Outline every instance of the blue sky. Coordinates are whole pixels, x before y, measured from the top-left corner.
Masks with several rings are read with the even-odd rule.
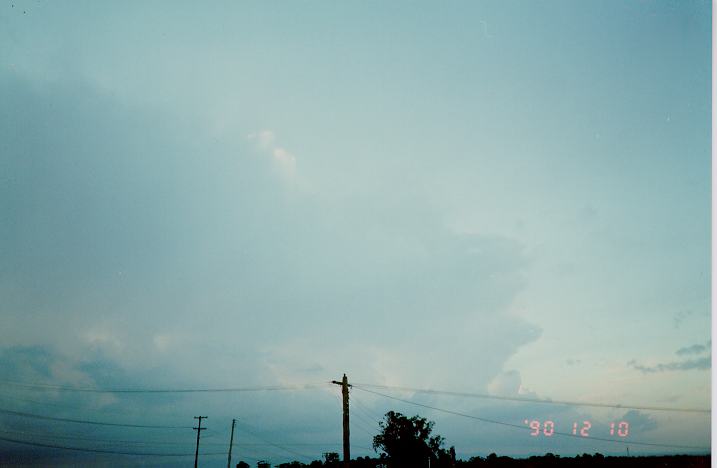
[[[619,2],[287,3],[131,3],[3,1],[0,10],[0,301],[3,379],[101,387],[208,387],[323,383],[347,373],[356,382],[580,401],[709,408],[710,384],[710,69],[710,2]],[[237,400],[224,395],[73,400],[66,394],[51,395],[54,403],[80,405],[89,420],[104,410],[163,421],[169,408],[186,418],[212,409],[212,421],[243,417],[274,440],[339,441],[335,388],[255,396]],[[610,451],[611,444],[585,448],[576,440],[553,446],[544,440],[527,443],[525,433],[499,435],[491,428],[359,393],[374,416],[393,409],[430,416],[460,454]],[[624,411],[518,404],[396,393],[403,398],[520,424],[525,419],[620,418]],[[635,440],[709,446],[708,416],[656,413],[635,415]],[[2,407],[62,415],[64,411],[11,400]],[[18,421],[0,418],[5,429]]]

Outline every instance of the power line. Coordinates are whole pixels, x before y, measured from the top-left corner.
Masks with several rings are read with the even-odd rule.
[[[368,423],[369,427],[378,425],[378,421],[373,419],[372,417],[367,417],[356,411],[359,408],[354,405],[352,414],[357,417],[364,423]],[[373,437],[373,435],[365,427],[361,427],[361,425],[357,424],[355,425],[360,428],[366,432]],[[334,395],[341,406],[343,403],[343,398],[337,395]],[[351,399],[354,403],[358,403],[358,402],[353,395]],[[356,423],[355,419],[351,419],[351,424]]]
[[[361,430],[372,438],[373,438],[374,434],[371,433],[371,431],[361,424],[360,424],[355,420],[351,420],[350,424],[357,428],[361,429]]]
[[[8,402],[11,400],[20,402],[52,407],[64,409],[73,409],[78,410],[87,411],[90,409],[88,408],[77,405],[59,404],[48,402],[39,401],[31,399],[22,398],[14,396],[0,395],[0,400]],[[108,411],[105,409],[92,409],[93,412],[101,412],[111,414],[127,414],[114,411]]]
[[[193,441],[180,442],[170,441],[146,440],[142,441],[136,440],[131,440],[109,439],[71,435],[43,433],[22,431],[12,431],[0,430],[0,433],[7,434],[11,436],[24,436],[45,439],[53,439],[77,441],[95,442],[109,444],[147,445],[156,445],[183,446],[191,445]],[[209,445],[224,445],[226,444],[210,443]]]
[[[353,407],[357,414],[370,421],[372,425],[378,424],[381,418],[375,418],[372,411],[371,412],[354,397],[356,396],[352,396],[352,402],[356,404]]]
[[[360,445],[352,444],[352,448],[353,447],[365,450],[371,451],[375,450],[369,447],[362,446]]]
[[[0,380],[0,384],[9,385],[37,391],[48,391],[52,390],[61,391],[92,393],[144,394],[155,393],[220,393],[243,392],[272,391],[281,391],[304,390],[324,387],[326,385],[320,384],[316,384],[272,386],[238,387],[216,388],[175,388],[153,389],[134,389],[128,388],[102,389],[87,387],[73,387],[56,385],[41,383],[30,383],[4,380]]]
[[[372,441],[374,435],[372,434],[366,429],[363,426],[357,425],[354,423],[356,422],[352,422],[351,424],[355,430],[357,428],[359,429],[370,438],[369,441]],[[354,447],[357,445],[353,444],[352,443],[352,447]]]
[[[143,445],[151,446],[155,445],[176,446],[185,446],[193,444],[194,440],[190,440],[183,442],[159,440],[146,440],[142,441],[136,440],[110,439],[78,436],[76,435],[59,435],[44,433],[21,431],[12,431],[0,430],[0,433],[7,434],[11,436],[23,436],[47,439],[55,439],[77,441],[95,442],[113,444],[120,444]],[[318,447],[341,446],[341,443],[281,443],[282,446],[311,447]],[[263,447],[273,445],[268,443],[234,443],[234,447]],[[212,442],[203,442],[201,446],[226,446],[226,443]]]
[[[283,443],[282,441],[281,445],[284,446],[297,446],[297,447],[301,446],[312,447],[310,446],[318,447],[337,446],[341,446],[341,443]],[[234,444],[235,446],[250,447],[255,447],[270,446],[274,444],[264,442],[266,443],[238,443]]]
[[[0,400],[6,403],[10,403],[12,401],[27,403],[65,410],[78,410],[84,412],[100,413],[104,415],[120,415],[124,417],[128,416],[128,411],[118,411],[106,408],[93,408],[86,406],[67,404],[62,404],[45,401],[41,401],[13,396],[4,395],[0,395]],[[18,405],[22,407],[27,405]]]
[[[297,456],[301,457],[310,461],[314,460],[310,457],[301,453],[285,447],[285,446],[277,444],[267,440],[248,429],[246,423],[242,423],[240,428],[244,431],[256,438],[264,442],[268,445],[279,449]]]
[[[479,417],[457,412],[450,410],[446,410],[423,404],[380,393],[357,386],[354,384],[353,388],[394,400],[426,408],[444,412],[455,415],[467,417],[488,423],[500,425],[517,428],[523,430],[527,429],[525,427],[520,425]]]
[[[75,405],[57,404],[49,402],[45,402],[36,400],[23,398],[15,396],[1,395],[0,400],[4,400],[6,401],[10,400],[41,405],[67,409],[79,409],[84,410],[85,408]]]
[[[293,391],[320,388],[324,386],[320,384],[308,384],[288,386],[266,386],[244,387],[210,388],[176,388],[154,389],[133,389],[129,388],[103,389],[84,387],[72,387],[41,383],[32,383],[7,380],[0,380],[0,385],[4,384],[37,391],[47,391],[51,390],[75,392],[94,393],[141,394],[162,393],[220,393],[243,392],[276,391]],[[575,401],[503,396],[468,392],[462,392],[383,385],[363,383],[355,384],[365,387],[433,394],[529,403],[610,408],[621,409],[630,409],[656,411],[681,412],[711,414],[711,409],[696,408],[632,405]]]
[[[257,450],[253,448],[243,449],[241,455],[236,458],[243,459],[251,459],[256,462],[269,459],[274,457],[283,458],[287,456],[276,451],[266,450]],[[248,454],[248,453],[253,454],[253,456]]]
[[[39,447],[85,452],[137,456],[177,457],[194,456],[194,453],[166,453],[144,452],[131,452],[115,450],[101,449],[96,449],[65,446],[26,441],[0,436],[0,441],[2,441],[14,443]],[[216,452],[214,453],[207,453],[202,455],[226,455],[226,452]]]
[[[359,383],[351,385],[364,387],[404,391],[420,393],[446,395],[464,397],[476,398],[533,403],[561,405],[597,407],[623,409],[628,409],[677,412],[702,413],[711,414],[711,409],[695,408],[687,408],[656,406],[643,406],[574,401],[558,400],[503,396],[465,392],[461,392],[394,386]]]
[[[505,426],[519,429],[523,431],[531,429],[524,426],[506,422],[493,420],[450,410],[448,410],[403,399],[359,387],[353,384],[353,387],[365,392],[372,393],[386,398],[445,413],[472,419],[487,423]],[[670,444],[651,443],[635,441],[629,441],[588,436],[582,436],[574,434],[555,431],[555,435],[575,438],[585,440],[593,440],[632,445],[650,446],[668,448],[675,448],[701,450],[709,450],[711,448],[694,446]]]
[[[156,425],[129,424],[105,422],[86,420],[54,417],[29,413],[10,410],[0,408],[0,413],[14,416],[56,421],[83,424],[120,427],[140,428],[153,429],[191,429],[193,426],[178,426]]]
[[[354,395],[351,400],[359,406],[370,419],[377,423],[383,420],[383,416],[380,416],[371,409],[366,405],[359,399]]]
[[[241,460],[246,459],[253,460],[255,463],[263,459],[255,457],[246,454],[246,451],[243,451],[241,456],[236,458],[242,459]],[[261,457],[264,458],[266,457]]]
[[[360,412],[355,411],[354,410],[353,415],[358,417],[359,420],[368,425],[368,427],[378,427],[379,424],[378,421],[368,418],[360,413]],[[356,408],[353,409],[356,410]]]

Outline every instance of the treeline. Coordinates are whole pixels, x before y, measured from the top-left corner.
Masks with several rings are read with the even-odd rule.
[[[549,453],[543,456],[534,456],[524,459],[516,459],[509,457],[492,454],[485,458],[474,457],[467,461],[460,460],[456,462],[456,468],[500,467],[511,468],[574,467],[613,467],[617,468],[628,467],[662,467],[674,467],[705,468],[710,467],[711,460],[709,455],[700,456],[686,455],[656,456],[604,456],[598,453],[593,455],[585,454],[574,457],[563,457]]]
[[[696,468],[706,468],[711,466],[711,455],[632,456],[604,456],[598,453],[593,455],[585,454],[574,457],[563,457],[549,453],[543,456],[532,456],[528,458],[514,458],[492,454],[486,457],[473,457],[468,460],[456,460],[451,468],[495,467],[506,468],[579,467],[611,467],[620,468],[624,467],[667,468],[677,467]],[[372,458],[368,457],[359,457],[351,461],[351,468],[422,468],[417,466],[407,467],[392,463],[390,459],[383,457]],[[307,464],[296,461],[273,466],[279,468],[343,468],[343,462],[335,460],[325,461],[315,461]],[[432,468],[439,468],[432,464]]]

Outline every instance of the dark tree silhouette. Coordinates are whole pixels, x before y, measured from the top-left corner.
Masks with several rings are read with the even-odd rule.
[[[429,459],[431,468],[449,468],[452,464],[451,453],[441,448],[444,439],[439,435],[431,436],[434,424],[435,423],[417,415],[410,418],[396,412],[390,411],[384,416],[385,420],[380,422],[380,433],[373,438],[373,447],[376,451],[380,450],[386,455],[389,468],[420,468],[429,466]]]
[[[327,452],[329,453],[324,453],[324,466],[331,467],[338,467],[340,463],[340,457],[338,453],[334,452]]]

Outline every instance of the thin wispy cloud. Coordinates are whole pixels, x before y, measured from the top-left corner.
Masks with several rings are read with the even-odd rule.
[[[247,139],[256,145],[257,150],[270,157],[274,165],[279,171],[282,176],[292,181],[296,177],[297,167],[297,161],[296,156],[285,148],[277,144],[277,139],[275,133],[270,130],[262,130],[258,132],[248,134]]]
[[[675,371],[706,370],[711,369],[711,357],[704,357],[702,358],[685,360],[666,363],[661,363],[651,366],[647,366],[640,364],[634,360],[629,361],[627,365],[643,373],[653,373]]]
[[[675,353],[679,356],[701,354],[705,352],[709,351],[711,344],[711,340],[705,345],[700,344],[696,344],[678,349]]]
[[[620,419],[629,422],[630,426],[630,430],[634,433],[647,432],[655,429],[659,426],[657,422],[652,416],[641,411],[632,409],[627,411]]]

